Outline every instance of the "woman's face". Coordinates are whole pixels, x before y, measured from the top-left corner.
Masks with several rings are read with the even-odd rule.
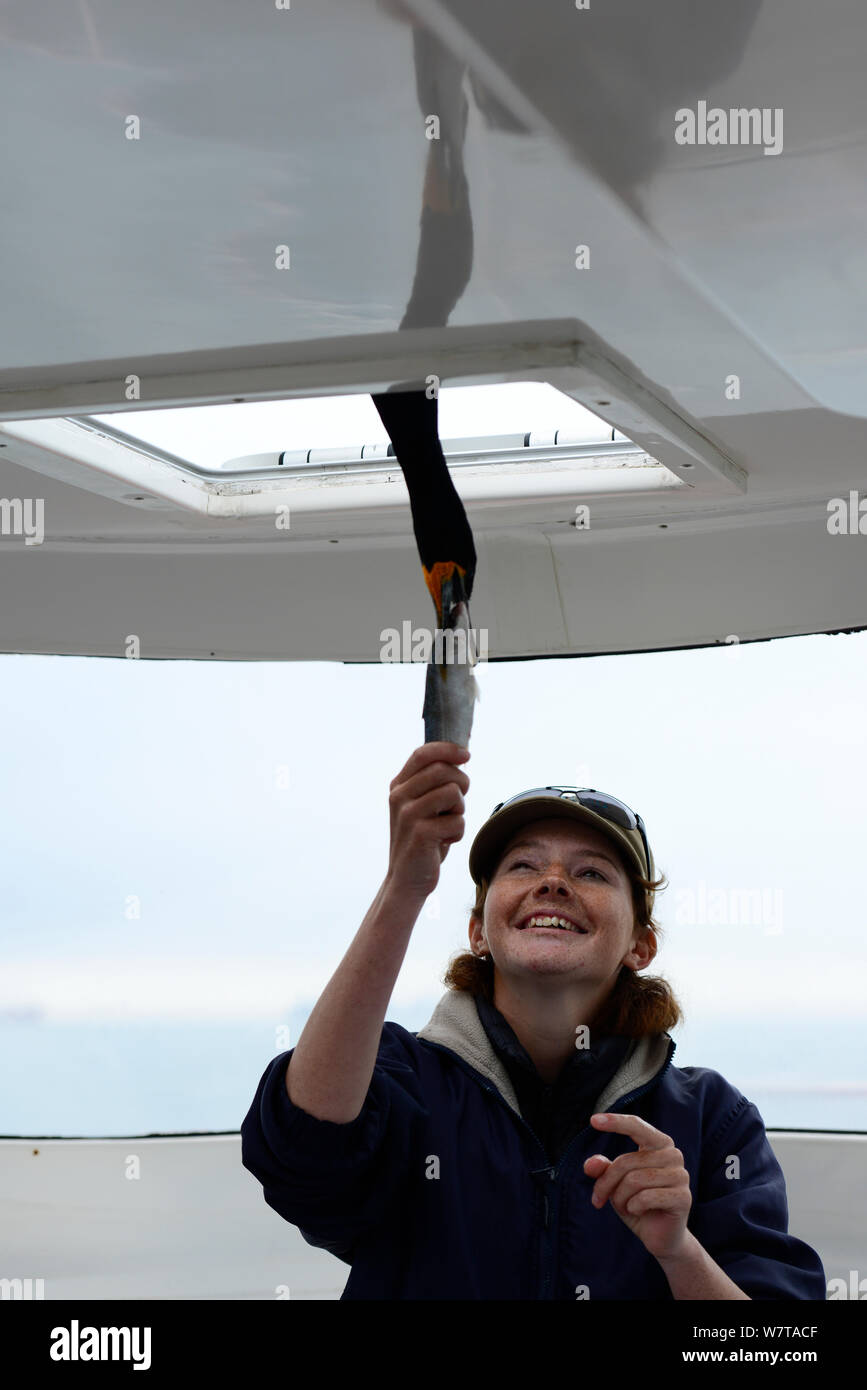
[[[641,940],[634,924],[634,908],[630,881],[614,841],[596,828],[560,818],[534,822],[520,829],[509,842],[491,880],[484,907],[483,921],[471,917],[470,940],[475,953],[491,953],[498,974],[505,978],[526,977],[527,973],[564,976],[600,986],[600,999],[612,988],[622,965],[638,968],[648,964],[656,953],[655,938],[646,932]],[[557,916],[569,919],[578,930],[527,925],[532,917]]]

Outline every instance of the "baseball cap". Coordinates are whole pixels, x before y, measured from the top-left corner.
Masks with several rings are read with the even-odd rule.
[[[523,792],[498,804],[476,835],[469,852],[469,869],[474,882],[479,884],[483,876],[490,879],[503,850],[516,831],[534,821],[557,817],[592,826],[610,837],[632,869],[650,880],[656,877],[655,865],[641,817],[619,799],[595,789],[546,786]],[[653,892],[648,892],[649,909],[652,904]]]

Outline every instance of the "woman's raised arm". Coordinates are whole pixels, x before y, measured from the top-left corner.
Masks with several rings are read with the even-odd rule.
[[[387,875],[343,959],[313,1009],[287,1067],[285,1082],[290,1101],[318,1119],[347,1124],[360,1115],[373,1075],[384,1019],[414,926],[426,898],[437,885],[441,866],[450,846],[464,835],[464,799],[470,781],[459,765],[469,757],[468,751],[453,743],[428,743],[415,750],[390,786],[390,851]]]

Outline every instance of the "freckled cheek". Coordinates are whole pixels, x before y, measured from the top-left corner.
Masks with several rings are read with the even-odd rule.
[[[502,894],[496,895],[489,891],[485,906],[483,915],[488,931],[500,935],[509,932],[511,923],[518,912],[521,900],[520,896],[508,897]]]

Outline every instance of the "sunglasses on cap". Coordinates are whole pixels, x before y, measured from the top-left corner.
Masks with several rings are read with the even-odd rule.
[[[650,872],[650,852],[644,823],[640,815],[617,798],[590,788],[546,786],[528,790],[499,803],[492,812],[492,816],[505,808],[523,800],[545,795],[557,796],[562,799],[576,802],[615,824],[630,830],[638,830],[643,844],[647,872]]]

